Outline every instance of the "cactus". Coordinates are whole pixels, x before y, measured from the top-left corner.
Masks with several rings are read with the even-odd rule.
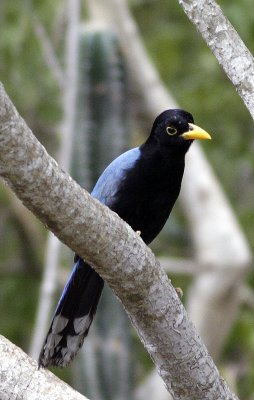
[[[90,191],[102,171],[110,162],[130,145],[130,132],[128,124],[128,108],[126,70],[122,54],[116,36],[109,31],[81,29],[79,41],[79,72],[78,91],[76,105],[76,125],[74,135],[72,166],[72,175],[76,181]],[[103,399],[131,399],[132,379],[132,369],[130,365],[131,343],[129,321],[121,305],[109,288],[105,287],[104,291],[91,332],[84,344],[84,348],[74,374],[77,389],[92,398]]]
[[[73,176],[80,184],[85,186],[90,190],[107,164],[129,146],[130,138],[128,125],[127,96],[127,89],[126,70],[118,43],[115,35],[110,32],[103,30],[98,31],[82,29],[80,33],[79,44],[79,73],[78,90],[76,106],[77,113],[76,118],[75,137],[73,163],[72,168]],[[84,169],[84,158],[87,160]]]

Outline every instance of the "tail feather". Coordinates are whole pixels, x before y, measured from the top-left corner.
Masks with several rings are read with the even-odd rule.
[[[97,307],[104,284],[103,279],[85,262],[80,258],[78,258],[71,275],[63,291],[55,312],[47,335],[39,357],[39,367],[57,366],[66,367],[75,356],[87,335],[94,316],[96,312]]]

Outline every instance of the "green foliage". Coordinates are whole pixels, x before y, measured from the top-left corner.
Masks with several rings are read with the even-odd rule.
[[[28,276],[26,273],[16,273],[1,274],[0,285],[0,303],[1,325],[1,334],[5,336],[10,340],[25,348],[29,346],[30,334],[32,330],[36,303],[35,302],[39,286],[39,278],[33,275]]]
[[[234,365],[235,372],[237,377],[239,396],[242,399],[252,399],[251,395],[253,394],[254,370],[253,364],[254,352],[254,317],[250,317],[250,310],[253,315],[253,310],[251,310],[246,307],[242,307],[241,313],[233,329],[225,347],[224,356],[224,363],[227,365]]]
[[[41,44],[35,34],[32,16],[33,9],[28,6],[29,1],[19,2],[2,0],[1,4],[0,43],[0,72],[1,80],[4,84],[7,91],[21,114],[29,123],[31,127],[42,142],[46,143],[50,140],[51,145],[55,143],[52,137],[55,125],[59,120],[59,92],[52,73],[48,68],[43,57]],[[47,19],[43,14],[42,7],[36,9],[39,14],[44,16],[43,23],[52,24],[53,22],[50,18],[50,11],[52,2],[44,1],[44,12],[47,12]]]

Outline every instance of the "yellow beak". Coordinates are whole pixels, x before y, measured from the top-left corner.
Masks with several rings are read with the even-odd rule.
[[[210,133],[209,135],[206,131],[199,127],[191,123],[188,124],[190,129],[189,131],[185,132],[181,135],[184,139],[188,140],[195,139],[208,139],[210,140],[211,138]]]

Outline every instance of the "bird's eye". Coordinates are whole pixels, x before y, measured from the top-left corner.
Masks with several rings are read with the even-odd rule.
[[[167,126],[166,129],[167,134],[171,136],[176,134],[177,133],[177,129],[175,127],[171,126]]]

